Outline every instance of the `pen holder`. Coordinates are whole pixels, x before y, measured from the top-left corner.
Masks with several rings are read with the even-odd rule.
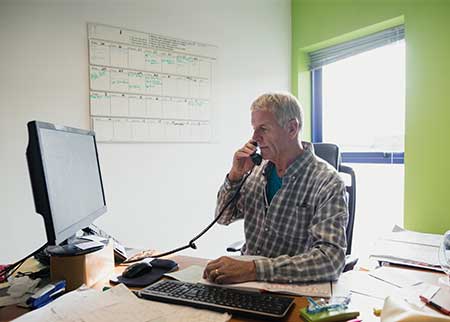
[[[109,241],[108,245],[101,249],[90,253],[72,256],[56,256],[54,255],[50,257],[50,266],[51,280],[53,281],[66,280],[66,290],[68,291],[73,290],[84,284],[89,287],[90,287],[103,278],[107,278],[114,268],[113,242]]]

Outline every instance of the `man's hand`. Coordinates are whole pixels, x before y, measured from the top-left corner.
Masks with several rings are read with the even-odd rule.
[[[229,180],[234,181],[239,181],[243,177],[245,173],[251,170],[254,166],[254,164],[250,157],[250,155],[256,151],[256,147],[253,140],[248,141],[242,148],[235,152],[233,159],[232,167],[228,175]]]
[[[207,279],[212,282],[219,284],[224,284],[237,283],[256,280],[256,269],[255,265],[253,261],[244,261],[233,259],[229,257],[221,257],[210,262],[209,262],[205,269],[203,274],[203,278]]]

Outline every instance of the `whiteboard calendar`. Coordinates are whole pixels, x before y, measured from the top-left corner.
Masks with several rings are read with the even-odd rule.
[[[216,59],[217,47],[213,45],[117,27],[88,23],[90,97],[89,97],[92,126],[99,142],[208,142],[211,138],[211,110],[212,76]]]

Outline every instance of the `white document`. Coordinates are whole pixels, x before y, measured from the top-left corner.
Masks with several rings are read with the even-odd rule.
[[[429,246],[439,247],[443,239],[443,235],[426,233],[421,233],[413,231],[404,230],[397,226],[398,227],[394,227],[394,231],[383,237],[383,239],[405,243],[422,245]]]
[[[422,282],[416,278],[415,271],[410,271],[393,267],[381,267],[368,273],[371,276],[380,280],[398,287],[408,287]]]
[[[362,271],[349,271],[342,274],[337,282],[333,283],[333,289],[339,290],[339,295],[345,294],[347,292],[343,290],[346,290],[355,293],[379,299],[383,300],[388,296],[396,293],[400,288],[393,285],[372,277],[366,272]]]
[[[421,301],[419,296],[423,296],[428,299],[433,297],[439,290],[440,288],[437,286],[426,283],[420,283],[410,287],[402,288],[399,292],[399,296],[403,298],[407,302],[415,307],[420,309],[424,308],[426,304],[422,301]]]
[[[84,250],[101,246],[105,245],[101,243],[96,241],[88,241],[90,242],[85,242],[77,244],[75,244],[76,247],[82,250]]]
[[[203,278],[200,282],[207,285],[211,285],[229,288],[239,289],[253,291],[265,291],[283,294],[301,296],[324,297],[331,297],[331,283],[329,282],[324,283],[302,284],[289,284],[279,283],[257,282],[246,282],[242,283],[230,284],[221,285],[212,283],[204,279]]]
[[[413,244],[389,240],[380,239],[375,244],[374,250],[371,251],[370,257],[379,260],[395,263],[410,265],[410,266],[423,267],[435,270],[441,270],[438,258],[438,247],[418,244]]]
[[[164,274],[164,276],[170,277],[180,281],[186,282],[195,283],[199,282],[202,278],[204,269],[206,267],[197,265],[193,265],[181,270],[175,272],[169,273]]]
[[[51,303],[39,309],[30,312],[13,321],[22,322],[35,321],[58,322],[66,321],[81,322],[147,322],[167,321],[200,322],[224,322],[229,320],[231,316],[225,313],[220,313],[188,307],[168,304],[138,299],[122,284],[121,284],[105,292],[91,289],[73,291],[63,296]]]
[[[86,235],[79,237],[82,239],[93,241],[99,242],[103,242],[108,239],[107,238],[95,235]]]

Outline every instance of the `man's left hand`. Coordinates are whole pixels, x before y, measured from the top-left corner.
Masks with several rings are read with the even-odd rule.
[[[205,269],[203,274],[203,278],[207,279],[212,282],[219,284],[224,284],[237,283],[256,280],[256,269],[255,265],[253,261],[245,261],[233,259],[229,257],[221,257],[217,259],[209,262]]]

